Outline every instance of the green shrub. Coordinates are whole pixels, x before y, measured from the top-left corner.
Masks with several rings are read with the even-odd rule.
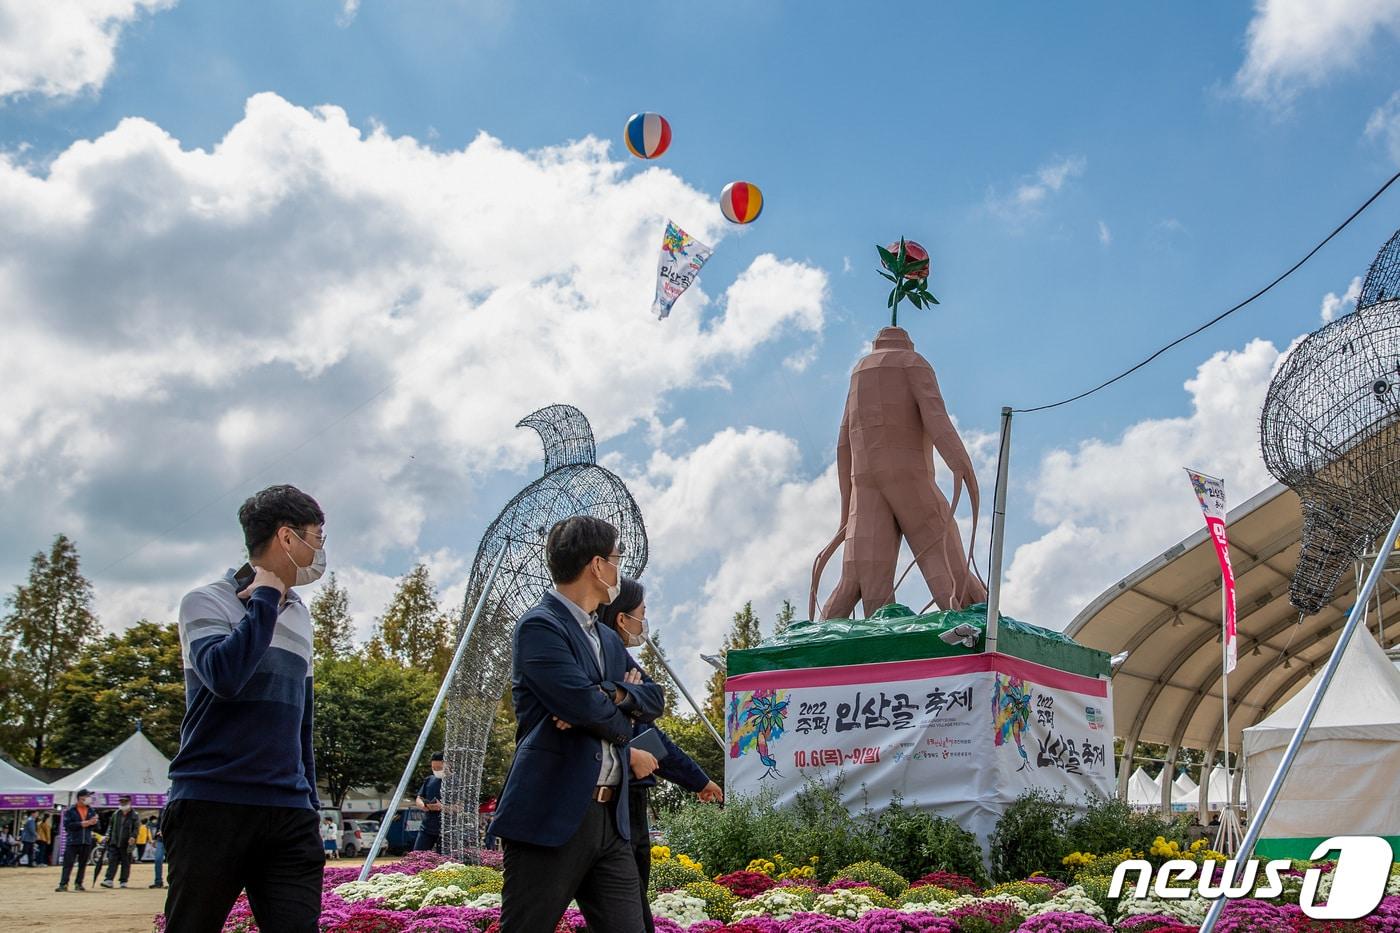
[[[790,811],[795,828],[788,842],[769,851],[781,851],[795,864],[806,864],[813,856],[817,857],[816,870],[822,881],[829,881],[837,867],[854,863],[874,860],[874,821],[867,810],[853,817],[841,800],[839,780],[834,788],[812,781],[798,794]]]
[[[914,879],[937,871],[953,872],[971,878],[981,886],[985,886],[988,880],[982,848],[975,835],[964,829],[953,820],[941,817],[933,817],[927,837],[920,849],[922,864],[918,873],[912,873],[907,876]]]
[[[1174,839],[1175,821],[1162,820],[1156,813],[1135,811],[1124,800],[1094,796],[1088,799],[1086,810],[1071,823],[1068,832],[1069,850],[1100,855],[1125,849],[1147,851],[1158,836]]]
[[[1066,840],[1073,814],[1061,791],[1053,794],[1037,789],[1022,795],[1006,810],[998,822],[990,840],[990,856],[993,878],[1000,881],[1009,881],[1027,877],[1038,872],[1064,877],[1063,858],[1073,850]]]
[[[699,803],[693,797],[672,813],[665,815],[663,826],[668,846],[675,852],[683,852],[702,864],[712,876],[745,869],[751,860],[761,856],[770,857],[775,853],[796,854],[794,843],[803,832],[790,809],[777,809],[772,791],[751,797],[736,795],[729,798],[722,809]]]
[[[660,861],[653,861],[650,870],[648,898],[654,898],[656,894],[678,888],[690,883],[707,880],[701,872],[683,865],[676,858]]]
[[[683,889],[686,894],[704,900],[706,904],[706,914],[712,919],[719,920],[727,924],[731,921],[734,908],[739,899],[727,889],[716,883],[708,881],[700,881],[685,885]]]
[[[875,860],[908,878],[917,878],[932,871],[945,870],[966,874],[985,880],[981,849],[974,835],[964,830],[954,821],[905,806],[897,795],[892,803],[875,817],[872,829],[872,847]]]
[[[878,889],[890,898],[898,898],[908,887],[908,881],[897,872],[877,862],[868,861],[851,864],[836,872],[833,877],[837,880],[846,880],[867,883]]]

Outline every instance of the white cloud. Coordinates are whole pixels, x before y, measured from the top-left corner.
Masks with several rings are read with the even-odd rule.
[[[163,616],[186,587],[205,581],[240,558],[234,510],[244,496],[270,482],[294,482],[316,495],[328,510],[334,565],[352,584],[360,567],[367,596],[351,590],[361,611],[379,613],[384,587],[371,570],[390,552],[416,553],[427,521],[480,521],[474,492],[493,469],[527,469],[539,456],[538,439],[512,426],[528,411],[558,400],[579,405],[602,442],[659,423],[672,391],[725,385],[731,372],[780,335],[819,336],[824,320],[827,274],[803,263],[762,254],[714,301],[697,283],[665,323],[648,316],[663,218],[685,218],[696,236],[717,243],[725,232],[709,197],[662,168],[631,170],[595,138],[526,153],[482,134],[461,150],[437,152],[413,139],[357,130],[338,107],[303,109],[266,93],[249,99],[244,117],[210,150],[189,150],[148,120],[126,119],[104,137],[74,143],[43,171],[0,157],[0,289],[7,311],[0,360],[9,388],[0,423],[0,578],[19,580],[28,555],[61,529],[75,536],[96,579],[102,612]],[[390,580],[407,567],[381,567]]]
[[[1327,293],[1322,300],[1320,311],[1321,320],[1325,323],[1329,323],[1338,317],[1346,314],[1353,310],[1359,297],[1363,279],[1359,276],[1355,276],[1351,281],[1344,294],[1340,296],[1333,292]]]
[[[124,28],[143,14],[173,7],[178,0],[0,0],[0,98],[33,93],[48,97],[66,97],[101,88],[113,68],[116,47]]]
[[[1023,224],[1038,215],[1043,209],[1050,196],[1060,191],[1068,180],[1082,176],[1087,166],[1087,160],[1082,156],[1070,156],[1043,166],[1031,175],[1020,180],[1008,194],[993,190],[988,192],[986,206],[992,213],[1013,224]]]
[[[1247,29],[1245,59],[1235,78],[1236,89],[1246,98],[1266,103],[1286,105],[1303,89],[1322,84],[1331,74],[1355,69],[1369,52],[1378,33],[1400,34],[1400,0],[1256,0],[1254,15]]]
[[[1368,138],[1383,141],[1392,160],[1400,163],[1400,92],[1395,92],[1387,102],[1376,109],[1369,118],[1364,132]]]
[[[357,16],[360,5],[360,0],[342,0],[341,10],[337,17],[337,24],[343,28],[352,24]]]
[[[1112,235],[1110,229],[1104,220],[1097,221],[1098,235],[1100,243],[1105,246],[1111,245],[1112,241]]]
[[[1240,350],[1214,353],[1184,385],[1193,402],[1190,416],[1140,421],[1113,441],[1090,439],[1073,450],[1055,449],[1043,458],[1030,485],[1032,518],[1048,530],[1037,539],[1017,547],[1007,570],[1004,603],[1007,613],[1035,624],[1060,629],[1109,585],[1200,526],[1200,513],[1182,468],[1189,467],[1226,478],[1231,505],[1238,505],[1271,483],[1258,448],[1257,415],[1281,353],[1270,342],[1257,338]]]

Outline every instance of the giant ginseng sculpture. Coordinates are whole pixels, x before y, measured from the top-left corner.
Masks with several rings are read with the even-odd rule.
[[[1329,601],[1342,576],[1388,528],[1400,505],[1400,310],[1400,230],[1381,250],[1366,276],[1355,311],[1325,325],[1298,344],[1280,367],[1268,389],[1261,420],[1262,455],[1271,473],[1300,496],[1304,518],[1300,555],[1290,589],[1290,601],[1304,614],[1315,614]]]
[[[552,585],[547,570],[544,547],[547,532],[558,521],[576,515],[594,515],[611,523],[620,530],[621,573],[636,578],[646,568],[648,550],[647,536],[638,506],[620,477],[597,465],[594,437],[587,418],[573,406],[557,404],[535,411],[516,425],[537,430],[545,446],[544,474],[512,498],[486,530],[475,556],[462,618],[465,622],[502,547],[506,553],[456,675],[446,708],[446,757],[449,773],[445,782],[442,836],[443,853],[459,859],[479,845],[478,803],[487,742],[496,709],[511,677],[513,623]]]
[[[971,460],[946,409],[932,365],[916,351],[908,333],[896,325],[898,302],[906,298],[917,307],[938,303],[926,291],[929,260],[921,246],[902,242],[880,252],[887,271],[880,274],[895,284],[889,300],[893,324],[879,331],[870,353],[860,360],[853,371],[837,442],[837,470],[841,496],[841,525],[814,562],[808,614],[815,619],[817,591],[822,571],[837,547],[844,544],[840,580],[821,611],[821,618],[849,618],[860,601],[867,616],[895,600],[895,574],[901,543],[906,540],[935,601],[941,609],[957,609],[986,600],[987,592],[964,549],[954,514],[962,487],[966,487],[975,523],[980,494]],[[937,486],[932,451],[936,451],[952,471],[954,492],[952,505]]]

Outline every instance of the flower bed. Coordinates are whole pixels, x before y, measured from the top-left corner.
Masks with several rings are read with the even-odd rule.
[[[1070,885],[1037,876],[979,891],[971,880],[944,871],[910,882],[878,863],[863,861],[832,872],[833,882],[823,885],[777,858],[752,860],[748,869],[709,877],[700,863],[660,847],[653,854],[660,875],[680,882],[651,894],[650,905],[660,933],[1182,933],[1196,930],[1208,907],[1203,899],[1108,899],[1104,866],[1122,860],[1122,853],[1101,857],[1066,859]],[[355,867],[325,870],[320,930],[324,933],[498,933],[502,882],[501,870],[492,864],[462,865],[429,853],[415,853],[396,862],[376,867],[362,883]],[[1371,917],[1353,922],[1309,920],[1297,906],[1297,885],[1275,900],[1243,899],[1228,903],[1217,930],[1229,933],[1400,933],[1400,866],[1396,866],[1388,895]],[[223,933],[254,933],[258,930],[245,897],[239,897]],[[576,909],[568,910],[557,928],[560,933],[586,933],[586,921]],[[164,917],[157,917],[154,929],[165,931]],[[1322,892],[1330,888],[1330,878],[1323,877]]]

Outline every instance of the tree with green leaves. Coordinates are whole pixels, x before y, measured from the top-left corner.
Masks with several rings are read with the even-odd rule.
[[[708,776],[718,784],[723,787],[725,760],[724,753],[697,715],[683,716],[666,716],[658,719],[657,724],[677,746],[700,765]],[[688,792],[669,782],[660,780],[651,795],[652,806],[660,812],[673,809],[689,796]]]
[[[163,754],[172,757],[179,747],[181,722],[185,711],[185,689],[178,626],[142,620],[121,634],[109,634],[83,648],[76,664],[60,674],[54,702],[50,746],[52,759],[66,766],[83,766],[128,738],[138,726]]]
[[[761,642],[760,624],[751,602],[745,602],[744,607],[734,615],[729,633],[725,637],[719,656],[721,667],[712,674],[707,685],[707,695],[704,708],[706,714],[722,731],[725,715],[725,705],[724,686],[726,677],[723,665],[729,650],[752,648]]]
[[[335,572],[331,572],[326,581],[310,604],[309,610],[313,626],[314,654],[316,658],[344,657],[353,653],[353,624],[349,610],[348,592],[338,584]]]
[[[795,607],[791,600],[785,599],[779,611],[775,622],[774,633],[775,636],[782,635],[788,628],[794,620],[796,612]]]
[[[432,582],[426,565],[419,563],[403,577],[383,616],[379,619],[370,654],[396,659],[409,666],[436,674],[440,678],[444,676],[451,660],[450,625],[447,615],[440,609],[436,588]]]
[[[669,716],[674,714],[677,707],[678,691],[663,662],[665,654],[661,644],[661,636],[657,631],[649,634],[650,643],[643,643],[637,663],[658,684],[665,690],[665,703],[663,715]]]
[[[323,658],[316,663],[314,684],[315,700],[314,748],[319,782],[326,786],[331,806],[339,808],[351,787],[393,788],[399,778],[433,702],[438,684],[431,673],[407,667],[395,660],[353,656],[341,658]],[[443,727],[440,720],[432,732],[422,761],[415,763],[419,771],[426,770],[426,757],[443,745]]]
[[[63,534],[57,535],[49,551],[34,554],[26,584],[18,585],[8,601],[9,612],[0,623],[0,667],[4,667],[4,700],[0,702],[0,744],[15,757],[38,767],[54,761],[48,745],[60,674],[76,662],[83,647],[101,632],[92,608],[92,586],[82,574],[76,545]]]

